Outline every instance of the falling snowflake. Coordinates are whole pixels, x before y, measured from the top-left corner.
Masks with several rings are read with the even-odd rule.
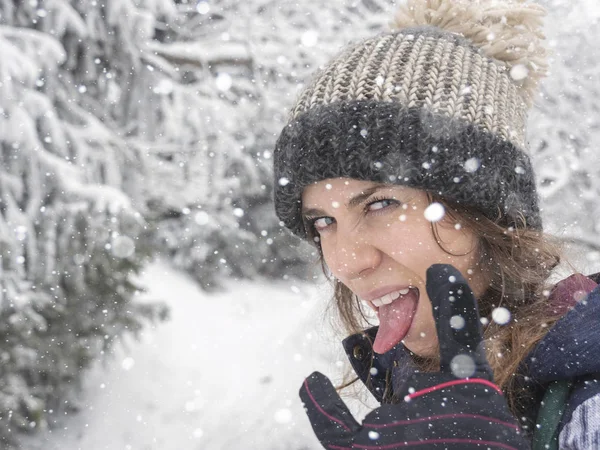
[[[521,81],[527,78],[529,72],[526,66],[522,64],[518,64],[511,68],[510,73],[511,78],[516,81]]]
[[[206,212],[202,211],[201,211],[197,213],[196,213],[194,217],[195,222],[199,225],[206,225],[209,221],[210,217],[209,216]]]
[[[209,13],[210,7],[209,3],[206,1],[199,1],[197,4],[196,9],[199,14],[204,15]]]
[[[480,162],[478,158],[474,157],[465,161],[464,166],[465,171],[472,173],[478,170],[480,166]]]
[[[128,371],[133,367],[135,363],[134,359],[130,357],[126,357],[122,362],[121,367],[122,365],[123,370]]]
[[[436,222],[441,221],[445,214],[445,209],[443,205],[439,203],[435,202],[427,207],[424,212],[424,215],[427,220],[431,222]]]
[[[460,354],[452,358],[450,365],[451,370],[454,375],[458,378],[467,378],[472,376],[475,372],[476,366],[475,362],[471,356],[464,354]]]
[[[465,320],[462,316],[458,315],[457,315],[450,317],[450,325],[452,329],[458,330],[463,329],[465,325]]]
[[[23,226],[18,226],[15,228],[15,232],[17,240],[22,241],[26,239],[27,235],[27,227]]]
[[[280,424],[283,424],[291,422],[293,415],[292,417],[292,413],[289,409],[285,408],[284,408],[277,410],[274,414],[274,421]]]
[[[110,247],[113,255],[118,258],[127,258],[133,255],[135,251],[135,245],[134,240],[127,236],[117,236],[112,242]]]
[[[217,88],[221,91],[226,91],[230,89],[233,83],[232,78],[228,73],[219,73],[217,76],[216,80],[216,84]]]
[[[492,320],[496,323],[500,325],[504,325],[508,323],[509,322],[511,318],[511,314],[509,310],[503,307],[497,307],[499,308],[495,308],[492,312]]]
[[[378,432],[372,430],[368,432],[368,435],[371,440],[375,440],[379,439],[380,435]]]
[[[174,85],[172,81],[167,79],[163,79],[158,83],[156,87],[154,87],[153,92],[157,94],[164,94],[166,95],[171,93],[174,89]]]
[[[308,47],[312,47],[316,45],[318,41],[318,34],[316,31],[312,30],[307,30],[309,31],[304,32],[301,37],[301,42],[303,46]]]

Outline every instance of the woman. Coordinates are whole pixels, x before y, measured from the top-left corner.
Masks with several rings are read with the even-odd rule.
[[[300,391],[314,430],[325,448],[467,448],[472,445],[493,448],[600,448],[600,387],[596,382],[600,359],[595,356],[600,344],[600,291],[595,289],[597,280],[576,274],[553,287],[546,280],[561,258],[558,249],[543,233],[533,172],[525,143],[525,121],[537,84],[546,71],[545,52],[541,45],[541,7],[517,2],[442,0],[408,0],[396,17],[397,30],[349,46],[318,73],[299,98],[277,143],[275,155],[275,208],[280,219],[294,233],[309,240],[319,249],[325,268],[334,277],[336,306],[351,335],[343,342],[354,370],[382,405],[366,417],[362,425],[354,420],[325,377],[317,372],[308,378]],[[362,331],[365,306],[378,316],[379,326]]]

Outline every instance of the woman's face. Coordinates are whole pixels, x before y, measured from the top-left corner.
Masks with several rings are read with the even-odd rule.
[[[379,319],[379,329],[373,348],[378,353],[385,353],[401,341],[412,351],[421,356],[433,356],[437,354],[437,338],[431,304],[425,288],[427,269],[434,263],[452,264],[463,274],[478,298],[487,288],[485,278],[477,265],[478,255],[476,238],[470,231],[463,229],[447,215],[442,216],[439,204],[430,205],[427,194],[423,191],[400,186],[343,178],[320,181],[305,188],[302,197],[304,221],[320,241],[323,257],[332,274],[375,311]],[[432,221],[437,221],[438,240],[432,231]]]

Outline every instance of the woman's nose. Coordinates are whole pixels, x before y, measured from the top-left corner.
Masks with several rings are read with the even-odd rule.
[[[375,245],[357,233],[350,233],[343,236],[338,233],[337,239],[329,259],[324,253],[326,263],[334,276],[342,282],[347,281],[366,276],[374,270],[380,265],[382,257],[381,252]]]

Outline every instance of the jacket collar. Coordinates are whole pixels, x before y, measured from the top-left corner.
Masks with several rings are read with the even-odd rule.
[[[550,307],[564,310],[565,314],[557,322],[525,360],[522,369],[536,381],[541,383],[600,372],[600,359],[597,355],[600,344],[600,287],[596,286],[600,278],[600,274],[587,277],[580,274],[576,274],[556,284],[549,297]],[[393,392],[402,392],[406,380],[415,369],[409,350],[400,343],[385,354],[375,354],[372,346],[378,327],[372,327],[363,332],[352,335],[343,340],[342,344],[353,368],[357,375],[380,403],[391,403]]]

